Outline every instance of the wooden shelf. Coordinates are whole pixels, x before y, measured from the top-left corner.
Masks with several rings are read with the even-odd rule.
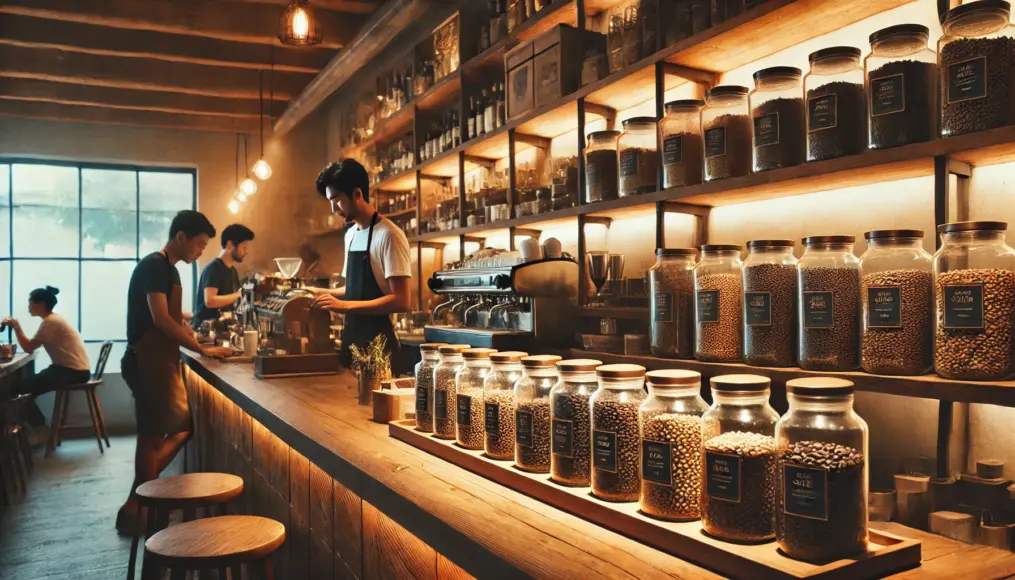
[[[416,187],[416,169],[413,167],[385,179],[371,186],[371,190],[376,191],[403,191],[414,190]]]
[[[610,318],[631,320],[648,321],[650,316],[650,309],[646,307],[580,307],[574,309],[574,313],[579,317],[592,318]]]
[[[419,110],[424,111],[439,109],[452,101],[458,96],[461,85],[461,67],[459,69],[447,75],[422,94],[414,99],[411,104],[415,105]]]
[[[415,206],[406,209],[390,213],[382,213],[381,215],[387,219],[392,220],[410,215],[415,215],[417,210]]]

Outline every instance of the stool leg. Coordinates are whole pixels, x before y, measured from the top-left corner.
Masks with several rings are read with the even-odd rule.
[[[110,445],[108,433],[101,407],[99,398],[95,388],[89,390],[90,397],[93,401],[103,438],[108,449]]]
[[[229,574],[230,580],[242,580],[242,564],[235,564],[230,566],[229,570]]]
[[[34,461],[32,455],[32,451],[25,425],[22,425],[18,438],[24,458],[25,457],[28,468],[30,474],[34,472]]]
[[[85,391],[86,399],[93,428],[99,449],[100,449],[100,454],[104,454],[104,449],[100,426],[96,414],[93,400],[89,391]]]
[[[148,517],[144,532],[145,541],[149,537],[157,532],[156,525],[157,525],[159,508],[153,505],[147,507],[148,511]],[[147,550],[145,547],[142,556],[142,580],[149,580],[154,572],[154,566],[149,564],[150,558],[147,557]]]
[[[66,427],[67,418],[69,407],[70,395],[70,391],[64,391],[61,400],[61,405],[59,429],[57,431],[57,436],[56,443],[57,447],[61,446],[63,438],[63,431]]]
[[[60,415],[63,398],[65,393],[61,390],[56,390],[54,398],[54,403],[51,421],[51,430],[45,454],[45,458],[49,458],[55,447],[60,428]]]

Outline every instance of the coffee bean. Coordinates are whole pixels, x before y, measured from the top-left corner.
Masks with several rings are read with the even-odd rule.
[[[935,371],[942,377],[954,379],[979,380],[999,380],[1007,378],[1013,371],[1013,329],[1015,318],[1015,272],[998,269],[961,269],[938,274],[935,285],[935,295],[937,307],[937,318],[935,346]],[[982,285],[983,329],[945,328],[945,310],[944,287],[952,285]]]
[[[705,181],[711,181],[733,177],[745,176],[750,174],[752,165],[751,120],[747,115],[722,115],[717,117],[703,127],[703,131],[721,127],[725,127],[725,153],[710,156],[705,150]]]
[[[484,448],[487,455],[493,459],[504,460],[512,460],[514,456],[514,450],[516,433],[515,420],[515,397],[513,389],[506,389],[502,390],[486,390],[485,395],[485,405],[493,404],[498,406],[496,432],[491,432],[490,428],[486,425],[485,443]]]
[[[642,472],[640,508],[646,514],[669,520],[692,520],[700,518],[700,505],[701,481],[700,477],[701,455],[701,416],[655,411],[641,414],[641,436],[643,441],[669,444],[671,485],[667,485],[645,479]],[[644,455],[641,464],[644,468]]]
[[[751,365],[764,366],[793,366],[796,362],[797,338],[796,302],[797,296],[797,267],[792,264],[763,264],[746,265],[743,270],[744,293],[759,292],[767,293],[770,307],[770,325],[750,325],[750,320],[745,316],[744,337],[744,362]],[[745,298],[745,310],[750,307]]]
[[[809,326],[803,309],[799,314],[801,318],[801,328],[799,362],[800,367],[808,370],[847,371],[858,367],[859,318],[858,301],[860,292],[859,273],[856,268],[816,267],[799,267],[799,279],[802,301],[807,299],[807,292],[830,292],[833,298],[831,327]]]
[[[641,481],[639,470],[640,446],[638,419],[638,408],[644,396],[612,399],[605,397],[594,398],[591,402],[591,424],[593,431],[593,446],[596,431],[614,434],[615,471],[593,466],[591,480],[592,492],[597,497],[612,501],[637,501],[640,495]]]
[[[865,94],[863,85],[851,82],[835,81],[807,91],[806,96],[809,104],[812,99],[835,95],[835,126],[824,128],[815,128],[808,125],[807,156],[808,161],[817,161],[831,159],[860,153],[867,149],[866,114]]]
[[[940,59],[941,131],[942,136],[958,135],[1015,124],[1015,48],[1015,39],[1004,35],[993,38],[968,38],[956,40],[945,45],[941,51]],[[983,84],[985,92],[981,97],[969,96],[948,88],[959,82],[958,76],[964,76],[962,83]],[[983,66],[979,74],[967,78],[960,65],[979,62]]]
[[[596,383],[569,382],[565,380],[551,394],[552,412],[551,421],[570,421],[571,435],[571,456],[555,453],[551,454],[551,477],[553,481],[569,486],[590,486],[590,427],[589,400],[596,387]]]
[[[718,305],[719,317],[717,322],[701,322],[700,317],[696,317],[697,336],[695,358],[702,361],[713,362],[739,362],[742,358],[742,283],[741,276],[737,274],[708,274],[695,277],[695,292],[710,291],[718,291]]]
[[[861,302],[865,322],[870,320],[868,293],[871,288],[896,287],[900,289],[900,301],[901,327],[894,328],[865,325],[861,337],[861,365],[866,372],[889,375],[916,375],[928,372],[933,365],[932,356],[931,298],[933,291],[932,276],[930,272],[913,269],[897,269],[868,274],[863,277]]]
[[[868,112],[870,116],[869,145],[871,149],[884,149],[913,143],[929,141],[934,135],[936,104],[935,90],[936,84],[936,64],[910,60],[902,60],[888,63],[868,73],[868,86],[875,87],[881,85],[889,88],[888,96],[882,105],[873,87],[868,98]]]
[[[551,441],[550,422],[550,403],[548,397],[542,397],[531,400],[516,403],[517,412],[531,414],[531,446],[518,443],[516,437],[515,454],[515,464],[519,469],[532,472],[545,473],[549,472],[550,464],[550,445]]]
[[[806,124],[803,98],[776,98],[754,107],[753,116],[755,120],[763,116],[775,115],[776,131],[775,144],[760,144],[761,139],[756,130],[753,134],[754,172],[760,172],[798,165],[804,162],[806,155]]]
[[[434,420],[434,435],[441,439],[456,439],[457,411],[455,377],[461,365],[454,366],[441,364],[434,371],[434,395],[431,399],[431,407]],[[442,417],[443,410],[436,407],[438,397],[446,397],[446,415]],[[443,392],[440,396],[437,392]]]
[[[702,524],[706,532],[719,538],[738,541],[762,541],[774,537],[774,521],[776,478],[775,467],[775,439],[770,436],[749,432],[731,431],[705,441],[703,447],[701,476],[701,514]],[[739,460],[739,502],[712,496],[708,493],[708,473],[706,456],[708,452],[734,456]]]
[[[467,387],[458,389],[456,407],[458,413],[466,413],[470,420],[467,425],[457,421],[456,429],[457,435],[456,440],[459,445],[468,449],[479,450],[484,448],[485,432],[485,410],[483,400],[483,387]],[[468,404],[468,409],[458,406]]]
[[[625,147],[619,150],[620,167],[619,172],[619,197],[625,197],[658,191],[659,155],[658,150],[636,147]],[[633,157],[633,161],[627,161]]]
[[[654,356],[672,358],[692,358],[694,354],[694,291],[693,268],[688,268],[683,261],[663,258],[649,272],[651,291],[650,299],[656,304],[668,302],[668,313],[664,309],[654,308],[651,323],[651,351]],[[664,312],[665,316],[660,319],[659,312]]]
[[[681,160],[677,163],[663,164],[664,188],[669,188],[697,184],[701,183],[703,174],[703,147],[701,135],[694,133],[674,133],[665,137],[666,139],[679,138],[681,146]]]

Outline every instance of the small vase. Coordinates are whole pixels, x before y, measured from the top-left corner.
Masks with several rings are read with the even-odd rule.
[[[358,401],[359,405],[370,405],[372,398],[372,391],[379,389],[381,383],[384,378],[361,372],[358,375]]]

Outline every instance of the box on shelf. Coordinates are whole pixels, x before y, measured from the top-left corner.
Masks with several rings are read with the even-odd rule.
[[[552,102],[577,90],[581,84],[581,69],[575,64],[583,62],[586,46],[601,43],[605,48],[605,36],[594,32],[585,32],[570,26],[561,24],[532,40],[520,44],[505,54],[508,117],[514,119],[548,103]]]

